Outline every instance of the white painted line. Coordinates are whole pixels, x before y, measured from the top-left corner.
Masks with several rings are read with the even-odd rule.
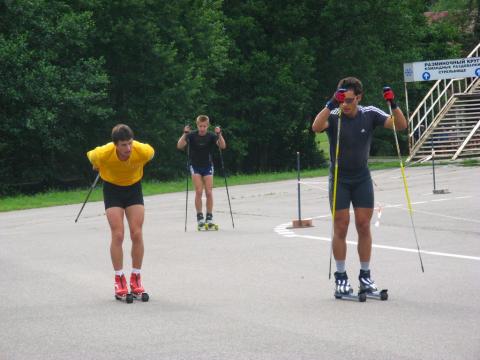
[[[440,252],[432,251],[421,250],[420,252],[423,254],[436,256],[449,257],[469,260],[480,261],[480,257]],[[417,253],[418,251],[417,249],[407,248],[392,246],[376,244],[372,244],[372,247],[377,248],[397,251],[406,252]],[[293,237],[309,239],[326,241],[327,242],[331,242],[331,238],[327,237],[316,236],[310,235],[302,235],[294,233],[293,234],[285,235],[279,234],[286,237]],[[359,243],[352,241],[347,241],[347,244],[355,246]],[[290,224],[286,223],[279,226],[287,226]]]
[[[325,237],[309,235],[304,235],[298,234],[289,229],[286,229],[291,223],[286,223],[276,226],[274,229],[279,235],[291,238],[292,237],[326,241],[331,242],[331,237]],[[471,260],[480,261],[480,257],[431,251],[421,250],[422,254]],[[480,223],[480,220],[464,218],[441,214],[415,209],[414,212],[457,220]],[[397,251],[417,253],[418,249],[406,248],[376,244],[372,244],[372,247],[377,248]],[[424,204],[430,202],[435,202],[451,200],[459,200],[473,197],[471,196],[461,196],[459,197],[444,198],[438,199],[433,199],[426,201],[413,202],[412,204]],[[385,205],[384,208],[397,208],[401,210],[408,210],[401,204],[393,204],[391,205]],[[331,214],[316,216],[311,218],[315,219],[331,218]],[[358,242],[347,241],[347,244],[356,246]]]
[[[431,215],[433,216],[446,218],[450,219],[463,221],[467,222],[480,223],[480,220],[466,218],[458,217],[447,215],[431,212],[416,209],[415,208],[414,213],[424,214],[427,215]],[[402,210],[408,211],[408,209],[404,208],[398,208]]]

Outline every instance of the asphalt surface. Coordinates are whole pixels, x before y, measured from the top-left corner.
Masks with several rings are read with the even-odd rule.
[[[333,299],[333,281],[328,279],[330,223],[325,178],[307,179],[302,185],[302,217],[313,217],[314,228],[289,229],[290,222],[297,217],[297,181],[229,187],[236,229],[232,228],[225,188],[215,188],[215,220],[221,226],[218,232],[196,232],[192,192],[190,196],[188,231],[184,233],[185,192],[147,197],[144,233],[146,252],[143,269],[144,284],[152,299],[147,303],[125,304],[113,298],[113,274],[109,254],[109,230],[101,202],[88,203],[78,223],[73,223],[80,205],[0,213],[0,271],[4,293],[0,301],[0,359],[209,359],[480,359],[480,210],[479,167],[446,166],[437,169],[437,189],[449,189],[449,194],[433,195],[431,168],[407,168],[408,183],[414,211],[413,218],[425,268],[422,274],[399,169],[373,172],[377,209],[371,222],[375,246],[371,263],[372,275],[379,287],[389,289],[389,301],[368,300],[364,303]],[[359,265],[355,246],[356,232],[353,222],[349,228],[347,268],[353,286],[357,288]],[[130,241],[127,234],[125,242],[125,271],[130,272]]]

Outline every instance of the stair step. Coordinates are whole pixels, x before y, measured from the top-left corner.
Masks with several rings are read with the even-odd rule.
[[[480,112],[480,108],[470,109],[455,109],[451,108],[446,114],[447,115],[451,114],[456,115],[464,115],[462,114],[468,115],[472,115],[479,114]]]
[[[447,119],[443,119],[438,124],[437,122],[437,126],[443,126],[443,127],[447,126],[464,125],[474,127],[480,119],[480,116],[479,118],[473,119],[466,119],[462,118],[454,119],[451,118]]]
[[[439,143],[434,143],[433,142],[434,148],[443,149],[457,148],[464,142],[460,142],[460,143],[453,144]],[[466,144],[465,148],[470,148],[468,149],[477,148],[480,150],[480,146],[476,145],[470,141]],[[422,145],[422,146],[419,150],[431,149],[431,143],[426,143]]]
[[[472,105],[479,104],[480,102],[480,98],[478,99],[458,99],[454,102],[452,106],[467,105]]]
[[[457,121],[450,121],[452,122],[444,123],[442,122],[435,128],[440,129],[451,129],[464,128],[468,128],[472,129],[477,123],[478,121],[461,122],[461,121],[455,122]]]
[[[434,129],[433,134],[437,135],[438,136],[442,136],[460,134],[469,134],[473,128],[473,127],[452,128],[450,127],[448,128],[438,128]]]
[[[462,112],[469,113],[475,113],[480,112],[480,107],[471,108],[459,107],[451,107],[447,113],[464,113]]]
[[[474,108],[478,108],[480,105],[480,99],[477,100],[468,102],[457,102],[459,101],[454,102],[451,106],[451,108],[455,109],[456,108],[465,108],[469,109]]]
[[[447,149],[435,148],[435,153],[455,153],[457,149]],[[417,154],[422,153],[426,154],[431,153],[431,148],[430,151],[418,151]]]
[[[441,159],[451,159],[462,145],[480,120],[480,79],[473,79],[474,83],[469,93],[453,94],[454,98],[452,103],[448,111],[442,111],[432,115],[441,117],[440,121],[432,128],[422,129],[422,135],[425,135],[425,130],[429,131],[428,138],[421,138],[422,144],[418,149],[417,143],[414,147],[416,150],[411,160],[424,158],[432,153],[432,142],[435,149],[436,158]],[[480,130],[475,132],[466,144],[459,155],[460,158],[467,157],[480,156]],[[413,140],[418,142],[418,137],[414,136]],[[472,79],[469,79],[469,84],[472,84]],[[429,120],[433,113],[429,113]],[[418,135],[419,131],[414,134]]]

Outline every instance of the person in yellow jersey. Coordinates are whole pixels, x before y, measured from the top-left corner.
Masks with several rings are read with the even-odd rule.
[[[86,154],[94,169],[99,171],[100,176],[104,182],[103,191],[106,216],[111,229],[111,241],[110,252],[115,275],[115,298],[120,299],[132,299],[128,291],[123,265],[124,216],[126,217],[129,227],[132,244],[131,254],[132,258],[132,272],[130,278],[131,294],[136,297],[140,297],[145,301],[149,299],[143,288],[141,278],[141,270],[144,254],[144,246],[142,229],[144,220],[144,203],[141,183],[144,165],[154,157],[154,150],[152,146],[136,141],[132,130],[127,125],[119,124],[112,129],[112,142],[95,148]]]

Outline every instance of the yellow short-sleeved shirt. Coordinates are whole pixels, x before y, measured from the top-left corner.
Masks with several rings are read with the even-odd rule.
[[[116,152],[116,148],[113,142],[95,148],[87,153],[87,157],[94,167],[98,169],[103,180],[116,185],[123,186],[129,186],[141,180],[143,176],[143,166],[154,157],[154,150],[152,146],[134,140],[132,144],[132,150],[130,156],[127,160],[123,161],[119,159]]]

